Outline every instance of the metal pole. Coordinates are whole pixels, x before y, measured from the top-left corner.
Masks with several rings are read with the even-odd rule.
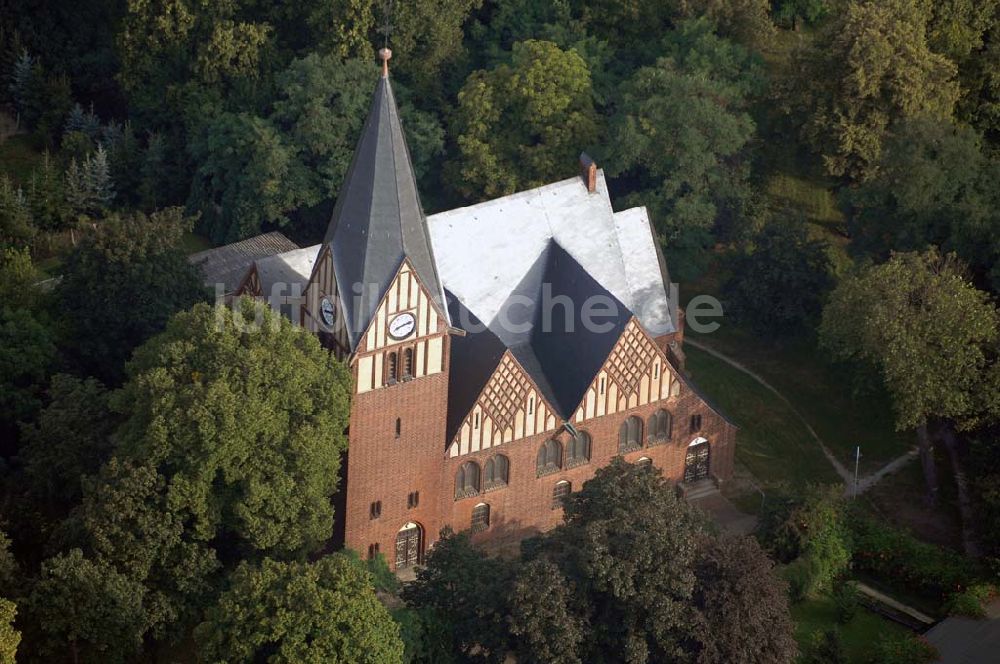
[[[859,489],[858,482],[859,464],[860,456],[860,446],[856,446],[856,457],[854,483],[854,497],[856,498],[858,494]]]

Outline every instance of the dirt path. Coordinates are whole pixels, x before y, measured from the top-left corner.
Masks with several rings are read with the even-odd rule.
[[[714,349],[688,336],[683,342],[710,355],[754,379],[759,384],[786,404],[807,430],[845,485],[844,493],[848,496],[864,493],[884,477],[898,470],[917,457],[918,451],[915,447],[871,474],[858,479],[857,491],[854,490],[854,475],[836,457],[824,443],[810,424],[789,399],[770,384],[761,376],[741,363]]]

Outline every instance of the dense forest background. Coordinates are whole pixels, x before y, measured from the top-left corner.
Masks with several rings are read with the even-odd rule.
[[[391,71],[426,209],[435,212],[573,176],[582,150],[604,167],[615,207],[648,206],[675,282],[717,285],[732,322],[775,345],[801,343],[840,366],[851,391],[888,394],[885,418],[919,444],[928,502],[937,502],[941,476],[934,450],[948,447],[969,473],[959,488],[980,519],[980,555],[1000,555],[1000,387],[998,291],[1000,280],[1000,18],[997,0],[413,0],[388,4],[357,0],[270,2],[259,0],[0,0],[0,250],[0,429],[3,481],[0,567],[0,662],[17,648],[22,661],[173,661],[197,650],[205,661],[303,661],[303,645],[317,639],[332,648],[325,661],[493,661],[513,648],[524,661],[695,661],[791,661],[795,654],[785,596],[756,542],[715,540],[645,472],[616,468],[606,476],[630,488],[603,514],[573,501],[565,528],[529,547],[511,567],[485,562],[460,534],[448,540],[392,617],[375,596],[397,593],[384,567],[343,554],[324,556],[350,389],[346,370],[286,325],[248,340],[234,311],[219,332],[187,253],[278,229],[303,246],[320,240],[370,102],[379,45],[392,46]],[[692,522],[636,554],[587,571],[565,551],[574,530],[613,522],[641,534],[663,520]],[[760,596],[759,616],[735,633],[713,609]],[[755,642],[771,659],[733,659],[742,642]],[[646,569],[645,556],[675,555],[676,570]],[[717,640],[695,643],[682,635],[708,623]],[[656,591],[609,581],[642,574]],[[761,587],[740,587],[735,578],[759,577]],[[626,498],[651,506],[635,515]]]

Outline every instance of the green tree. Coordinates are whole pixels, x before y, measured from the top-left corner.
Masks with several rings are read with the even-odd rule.
[[[27,198],[33,222],[40,230],[51,232],[63,230],[70,224],[71,219],[70,210],[67,204],[63,173],[57,166],[54,160],[47,151],[43,157],[41,165],[32,173],[28,189]]]
[[[189,144],[192,156],[198,165],[191,191],[190,205],[201,211],[201,222],[206,233],[217,243],[233,242],[259,233],[263,224],[287,225],[289,213],[303,200],[308,199],[309,183],[301,179],[309,172],[295,170],[295,151],[270,121],[244,113],[223,113],[208,123]]]
[[[481,70],[470,75],[458,96],[458,105],[449,130],[457,144],[458,158],[449,164],[450,181],[460,194],[471,199],[501,196],[549,182],[560,172],[571,172],[581,150],[597,139],[597,116],[593,107],[591,79],[586,63],[575,51],[564,51],[552,42],[530,40],[514,44],[510,64],[502,64],[489,71]]]
[[[111,435],[117,422],[109,407],[109,395],[101,383],[93,378],[81,379],[64,374],[55,374],[47,391],[49,403],[41,412],[36,422],[22,429],[22,448],[19,454],[32,494],[52,509],[64,512],[79,503],[82,493],[81,478],[86,475],[95,475],[113,450]]]
[[[51,661],[60,661],[105,663],[124,662],[141,646],[144,629],[143,588],[109,566],[87,559],[78,548],[45,561],[26,604],[26,611],[40,631],[40,641],[33,646]]]
[[[375,595],[370,577],[361,565],[340,554],[331,554],[311,563],[284,563],[265,558],[259,566],[243,564],[232,575],[229,586],[215,606],[207,611],[205,620],[195,631],[202,660],[208,662],[270,662],[274,664],[310,663],[353,664],[402,664],[403,647],[398,627]]]
[[[524,565],[519,571],[511,591],[510,631],[517,639],[518,660],[530,664],[581,664],[580,650],[588,624],[585,619],[573,614],[570,607],[573,598],[570,588],[558,567],[548,560],[534,560]]]
[[[779,22],[789,26],[793,29],[798,29],[800,19],[803,23],[810,24],[815,23],[829,12],[830,8],[828,0],[776,0],[773,4],[774,16]]]
[[[184,516],[169,504],[166,495],[166,480],[153,468],[112,457],[95,477],[83,480],[83,503],[65,523],[55,539],[75,543],[91,551],[100,564],[112,567],[133,582],[142,584],[145,591],[142,606],[145,615],[144,622],[155,637],[178,636],[196,619],[218,582],[219,563],[215,552],[206,542],[196,539],[186,527]]]
[[[17,648],[21,640],[21,633],[12,626],[17,614],[17,606],[11,601],[0,597],[0,664],[15,664]]]
[[[510,564],[496,558],[490,558],[472,546],[467,533],[454,534],[443,530],[442,536],[427,555],[424,567],[417,569],[416,580],[403,586],[401,596],[409,605],[431,614],[432,620],[441,620],[450,630],[451,647],[462,657],[461,661],[498,663],[503,661],[510,646],[507,624],[506,588],[511,575]]]
[[[713,230],[725,231],[741,223],[749,197],[747,147],[755,132],[755,125],[747,111],[751,97],[762,88],[761,64],[743,48],[714,35],[707,21],[697,21],[684,24],[664,42],[668,55],[658,60],[655,66],[640,68],[621,88],[610,134],[608,165],[610,175],[623,175],[638,184],[637,191],[625,197],[626,205],[649,205],[659,234],[666,247],[673,271],[690,276],[704,260],[704,251],[713,241]]]
[[[797,649],[785,585],[775,574],[773,563],[752,537],[707,540],[695,564],[696,583],[694,599],[702,626],[693,632],[700,645],[696,661],[705,664],[717,662],[752,664],[757,662],[790,663],[796,661]]]
[[[1000,161],[985,150],[980,136],[972,129],[925,118],[918,118],[900,123],[887,140],[875,177],[858,188],[847,192],[845,199],[852,209],[851,226],[858,245],[880,257],[886,257],[891,250],[903,251],[920,250],[930,244],[956,253],[978,271],[990,275],[995,288],[1000,288],[1000,192],[995,185],[1000,177]]]
[[[932,13],[927,30],[929,44],[934,51],[946,55],[953,61],[959,64],[973,52],[981,48],[987,31],[995,24],[998,0],[938,0],[930,4]]]
[[[813,45],[806,49],[794,68],[796,99],[803,113],[805,137],[822,156],[828,172],[861,181],[872,177],[881,154],[883,141],[892,122],[920,115],[949,120],[958,96],[955,65],[944,56],[932,52],[928,44],[926,26],[928,19],[927,4],[921,0],[852,0],[823,30]]]
[[[4,248],[19,248],[30,247],[37,231],[31,213],[31,209],[22,189],[16,186],[5,173],[0,176],[0,245]]]
[[[574,591],[576,602],[588,616],[590,625],[581,658],[584,662],[602,658],[602,653],[618,653],[619,660],[630,663],[673,660],[682,657],[695,614],[690,602],[696,581],[693,567],[697,550],[696,538],[702,531],[700,519],[653,468],[633,466],[617,456],[609,465],[601,469],[564,503],[564,523],[544,537],[531,557],[548,557],[560,568]],[[670,559],[669,566],[660,563]]]
[[[916,429],[930,500],[936,499],[937,477],[927,428],[930,420],[949,420],[964,428],[974,426],[987,414],[997,412],[1000,384],[989,354],[1000,333],[1000,316],[987,294],[970,285],[954,255],[941,256],[935,249],[922,253],[896,253],[888,262],[865,269],[844,279],[832,293],[820,327],[820,342],[836,359],[855,363],[876,370],[892,399],[896,424],[898,430]]]
[[[129,380],[115,396],[114,405],[128,416],[116,435],[121,456],[155,468],[165,481],[166,501],[198,541],[225,541],[230,554],[292,556],[314,551],[330,538],[333,520],[331,497],[336,490],[340,455],[345,449],[351,387],[349,371],[320,346],[318,339],[261,304],[248,302],[238,311],[201,304],[172,318],[165,331],[138,349],[129,365]]]
[[[447,0],[425,1],[398,3],[391,19],[394,27],[392,34],[393,66],[415,82],[421,90],[432,89],[450,77],[441,75],[445,66],[452,65],[464,54],[463,39],[463,26],[473,12],[482,6],[484,0]]]
[[[4,442],[0,447],[6,456],[12,454],[16,449],[18,423],[32,420],[42,405],[41,398],[46,380],[57,359],[55,337],[49,325],[38,318],[29,309],[12,309],[4,305],[0,310],[0,414],[0,437]]]
[[[179,208],[170,208],[147,215],[138,212],[113,216],[105,220],[77,248],[67,261],[55,293],[60,312],[66,323],[68,337],[65,342],[84,371],[113,385],[121,381],[125,363],[135,347],[163,328],[171,314],[208,298],[199,276],[179,247],[181,237],[191,224]]]
[[[787,335],[803,334],[812,330],[821,313],[824,298],[833,285],[829,247],[825,241],[810,238],[803,220],[768,223],[731,262],[731,275],[724,287],[727,313],[760,334]]]

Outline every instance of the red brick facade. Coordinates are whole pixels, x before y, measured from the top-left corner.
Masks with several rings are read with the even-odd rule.
[[[474,541],[493,546],[510,546],[525,537],[550,529],[561,521],[563,511],[553,507],[553,490],[558,481],[569,481],[574,491],[619,453],[619,427],[632,414],[645,421],[661,407],[673,415],[672,437],[666,442],[649,443],[644,431],[641,448],[623,455],[631,462],[646,456],[669,479],[677,483],[683,479],[688,445],[697,438],[707,439],[710,450],[710,477],[724,481],[732,476],[736,428],[717,413],[683,379],[679,394],[624,411],[589,419],[575,426],[592,437],[590,462],[539,477],[536,471],[536,459],[540,445],[553,436],[565,446],[571,435],[564,429],[537,434],[484,450],[448,457],[446,434],[449,371],[462,369],[450,365],[449,341],[445,341],[443,372],[356,395],[352,407],[346,486],[345,545],[365,555],[379,550],[395,569],[396,535],[406,523],[417,523],[422,531],[421,553],[434,544],[443,526],[458,531],[471,528],[473,508],[485,502],[490,509],[489,527],[474,535]],[[477,495],[456,499],[455,484],[459,466],[473,460],[482,468],[496,454],[504,454],[509,461],[508,485],[488,490],[482,487]],[[699,428],[692,430],[692,415],[701,415]],[[411,508],[410,499],[413,492],[419,492],[419,503]],[[381,505],[376,517],[372,511],[372,502]],[[396,436],[396,419],[400,420],[400,434]]]

